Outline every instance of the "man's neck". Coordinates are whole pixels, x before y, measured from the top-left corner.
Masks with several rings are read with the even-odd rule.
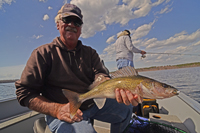
[[[68,50],[74,50],[76,48],[78,41],[76,42],[72,41],[74,42],[70,41],[68,41],[62,40],[62,37],[61,40],[65,46],[66,46]]]

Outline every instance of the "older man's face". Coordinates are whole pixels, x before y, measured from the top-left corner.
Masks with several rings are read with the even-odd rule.
[[[57,26],[57,30],[58,29],[60,33],[60,37],[62,41],[67,47],[69,50],[72,45],[72,47],[77,45],[78,37],[79,39],[81,32],[81,28],[82,28],[79,22],[78,24],[78,21],[80,21],[78,17],[74,16],[69,16],[71,17],[68,17],[58,22]]]

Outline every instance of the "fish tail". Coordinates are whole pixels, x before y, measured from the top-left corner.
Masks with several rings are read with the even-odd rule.
[[[71,99],[73,100],[69,100],[70,104],[70,118],[72,119],[76,113],[78,109],[79,109],[82,103],[77,100],[79,99]]]
[[[79,94],[75,92],[69,90],[63,89],[63,91],[62,89],[63,93],[68,100],[70,104],[70,118],[72,119],[76,113],[77,111],[80,107],[82,103],[79,99]]]

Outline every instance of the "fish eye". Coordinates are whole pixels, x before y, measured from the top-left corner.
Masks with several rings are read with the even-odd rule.
[[[167,88],[169,86],[165,84],[161,85],[165,88]]]

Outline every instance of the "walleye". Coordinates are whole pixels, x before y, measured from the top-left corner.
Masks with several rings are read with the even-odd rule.
[[[116,88],[125,89],[130,91],[134,94],[140,95],[140,96],[144,98],[159,99],[168,98],[179,94],[179,91],[175,88],[171,86],[164,83],[159,82],[153,79],[138,75],[137,71],[132,67],[128,66],[121,69],[111,74],[112,79],[108,80],[105,80],[105,77],[101,76],[99,76],[95,82],[89,87],[90,92],[89,90],[87,93],[81,94],[64,89],[63,88],[63,93],[68,99],[70,103],[70,113],[71,113],[70,117],[73,118],[81,104],[85,101],[92,98],[100,110],[104,106],[106,99],[107,98],[111,98],[115,99],[115,90]],[[138,99],[138,102],[141,103],[141,99]]]

